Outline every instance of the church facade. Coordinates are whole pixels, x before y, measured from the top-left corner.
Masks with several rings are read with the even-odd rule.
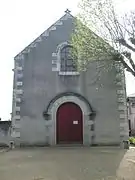
[[[70,44],[70,37],[74,29],[74,17],[67,10],[64,15],[14,58],[14,72],[13,95],[12,118],[12,138],[16,145],[49,145],[53,146],[61,144],[81,144],[85,146],[98,145],[119,145],[124,140],[128,140],[128,124],[126,100],[126,95],[124,71],[122,69],[120,64],[116,64],[110,71],[104,71],[100,77],[100,84],[97,80],[98,75],[97,66],[102,66],[106,61],[106,60],[90,62],[86,71],[78,72],[77,69],[69,52],[73,48]]]

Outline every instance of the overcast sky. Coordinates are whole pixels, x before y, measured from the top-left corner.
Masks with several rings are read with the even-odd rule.
[[[0,68],[1,66],[0,73],[0,116],[2,120],[6,120],[10,119],[10,116],[12,104],[12,90],[13,74],[12,70],[13,68],[14,56],[20,52],[23,49],[37,37],[46,29],[53,23],[62,16],[67,8],[70,9],[72,14],[75,15],[77,12],[77,5],[80,0],[0,0]],[[135,3],[134,0],[118,0],[119,4],[118,8],[120,12],[121,12],[128,8],[129,9],[133,7]],[[128,76],[127,85],[127,93],[130,94],[135,93],[135,83],[134,79],[130,76]]]

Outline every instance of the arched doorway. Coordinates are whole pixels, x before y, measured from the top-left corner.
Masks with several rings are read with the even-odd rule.
[[[63,104],[58,108],[57,112],[57,116],[56,131],[56,138],[57,144],[83,144],[83,124],[82,111],[80,107],[76,104],[71,102],[68,102]]]

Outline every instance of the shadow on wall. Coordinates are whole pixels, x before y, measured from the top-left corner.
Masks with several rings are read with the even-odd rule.
[[[11,125],[11,121],[0,121],[0,147],[7,146],[9,146],[10,139],[11,135],[10,136]]]

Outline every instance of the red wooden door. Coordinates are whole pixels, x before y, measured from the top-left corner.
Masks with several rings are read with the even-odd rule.
[[[60,106],[57,112],[57,130],[56,128],[57,136],[57,142],[58,144],[63,143],[68,144],[73,143],[82,144],[83,142],[83,127],[82,116],[82,112],[79,106],[73,103],[69,102],[67,103],[65,103]]]

